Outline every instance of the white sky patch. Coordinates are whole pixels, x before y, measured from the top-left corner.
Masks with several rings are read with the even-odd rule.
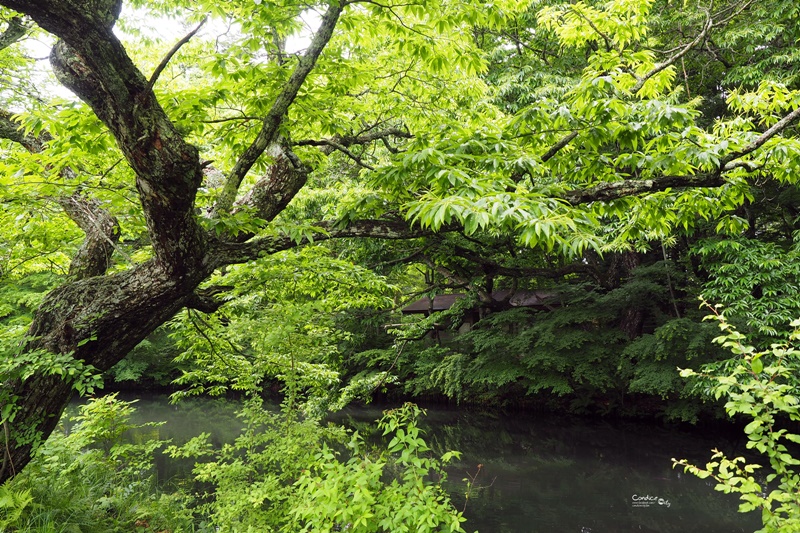
[[[140,9],[123,8],[122,16],[130,24],[135,24],[139,32],[144,36],[154,40],[169,41],[177,42],[196,27],[196,23],[190,24],[178,19],[167,17],[156,17],[146,10]],[[309,9],[300,14],[302,28],[295,34],[286,38],[286,52],[292,54],[304,51],[310,43],[314,33],[319,27],[321,23],[321,15],[315,10]],[[225,21],[214,19],[206,22],[197,37],[202,37],[218,39],[227,34],[238,31],[236,25],[229,27]],[[114,31],[122,38],[131,37],[118,29]]]
[[[134,26],[141,36],[171,47],[171,43],[176,43],[193,29],[196,25],[175,18],[155,16],[145,9],[134,9],[124,5],[121,17],[124,21],[121,25]],[[46,96],[73,101],[77,99],[73,93],[55,81],[49,63],[49,55],[55,40],[50,34],[43,34],[35,39],[29,38],[23,42],[29,56],[37,60],[35,78],[37,85],[43,88]],[[305,51],[321,23],[321,14],[311,8],[300,14],[302,25],[300,30],[286,39],[285,52],[289,54],[299,54]],[[196,38],[217,39],[231,32],[236,31],[236,27],[228,27],[223,20],[211,20],[206,23]],[[132,40],[137,37],[127,33],[117,25],[114,32],[123,40]]]
[[[32,81],[43,98],[53,97],[68,100],[76,100],[75,95],[70,91],[64,87],[55,79],[50,65],[49,56],[55,40],[50,34],[43,33],[34,38],[27,38],[19,44],[25,49],[25,55],[35,60],[35,64],[32,75]]]
[[[287,38],[286,45],[286,52],[291,54],[301,52],[307,48],[314,34],[321,24],[321,16],[316,10],[306,10],[299,16],[303,23],[303,28],[296,34]]]

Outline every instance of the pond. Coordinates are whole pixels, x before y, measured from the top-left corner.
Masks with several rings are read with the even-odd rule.
[[[439,407],[426,409],[428,414],[422,422],[429,445],[438,453],[450,450],[462,451],[461,460],[449,469],[448,488],[456,508],[465,510],[467,532],[496,533],[576,532],[585,533],[657,532],[662,533],[715,533],[752,532],[760,527],[758,513],[738,514],[738,497],[713,491],[714,481],[699,479],[672,467],[671,457],[684,458],[704,465],[715,446],[730,454],[743,454],[745,441],[739,437],[707,436],[651,424],[620,422],[519,413],[501,416]],[[234,438],[241,427],[234,415],[237,404],[218,400],[195,400],[171,406],[165,396],[142,398],[137,404],[137,422],[166,420],[166,424],[157,429],[160,438],[170,438],[177,444],[206,430],[217,445]],[[334,418],[368,436],[375,431],[372,422],[381,417],[381,407],[351,408]],[[157,465],[161,479],[188,476],[191,466],[160,458]],[[466,500],[464,479],[475,477],[475,487]]]

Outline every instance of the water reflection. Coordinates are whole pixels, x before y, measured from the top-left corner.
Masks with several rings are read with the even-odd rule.
[[[462,459],[449,469],[448,487],[457,508],[466,510],[467,530],[485,533],[621,533],[625,532],[694,533],[748,533],[761,526],[757,514],[739,515],[737,496],[715,492],[713,481],[701,480],[672,468],[672,456],[706,463],[714,446],[730,454],[743,453],[743,442],[718,436],[704,438],[690,433],[645,424],[613,423],[576,418],[522,415],[502,417],[445,409],[428,409],[428,415],[422,422],[428,442],[438,454],[451,449],[462,451]],[[203,431],[210,432],[216,445],[234,440],[242,426],[234,414],[236,404],[215,400],[193,400],[177,406],[169,405],[165,396],[139,400],[136,422],[166,420],[166,425],[157,428],[158,436],[180,444]],[[353,408],[333,417],[377,442],[381,438],[372,422],[381,416],[381,408]],[[159,459],[158,467],[162,479],[189,477],[192,465]],[[475,486],[466,501],[464,479],[476,475]]]
[[[701,480],[672,468],[672,456],[706,462],[715,446],[731,453],[743,453],[743,442],[727,441],[724,437],[702,438],[694,434],[642,424],[623,423],[617,424],[583,419],[517,415],[503,418],[438,409],[430,411],[424,423],[429,441],[437,451],[458,450],[463,452],[461,462],[450,469],[449,487],[454,503],[459,509],[464,508],[470,528],[486,533],[578,532],[585,533],[621,532],[698,533],[752,532],[761,525],[757,514],[742,515],[737,512],[738,498],[713,491],[714,481]],[[348,424],[358,427],[362,433],[369,432],[368,420],[380,415],[378,410],[354,410],[347,413]],[[482,465],[474,483],[482,487],[465,501],[463,480],[478,473],[478,465]]]

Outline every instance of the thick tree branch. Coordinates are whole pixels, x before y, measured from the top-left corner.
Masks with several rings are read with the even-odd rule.
[[[573,131],[565,136],[561,139],[549,149],[546,153],[542,155],[542,163],[547,161],[556,155],[559,151],[565,147],[573,140],[577,137],[579,133],[577,131]]]
[[[289,203],[305,184],[311,169],[301,163],[288,147],[276,143],[271,146],[269,154],[273,161],[264,177],[259,180],[246,195],[236,202],[236,206],[247,206],[253,208],[258,217],[267,221],[273,220]]]
[[[300,88],[313,68],[325,47],[332,36],[339,17],[343,10],[344,4],[333,0],[331,4],[322,18],[321,24],[304,55],[300,58],[297,66],[281,92],[276,99],[263,121],[261,129],[256,138],[237,161],[227,179],[214,208],[214,213],[228,213],[232,208],[242,181],[257,160],[271,144],[275,143],[278,139],[280,127],[288,110],[298,93]]]
[[[762,146],[773,137],[785,129],[800,116],[800,107],[786,115],[775,124],[764,132],[759,137],[739,151],[730,154],[721,160],[721,171],[730,170],[736,166],[736,160],[755,151]]]
[[[22,18],[18,17],[14,17],[9,20],[6,28],[0,36],[0,50],[7,48],[24,37],[28,29],[24,24]]]
[[[511,278],[525,278],[538,277],[551,278],[555,279],[578,273],[584,273],[588,271],[588,265],[581,262],[577,262],[556,268],[533,268],[509,267],[487,258],[473,251],[460,247],[456,247],[454,254],[480,266],[483,271]]]
[[[96,200],[83,197],[78,192],[70,196],[63,196],[56,199],[66,213],[85,233],[85,239],[78,251],[70,263],[69,275],[74,279],[82,279],[94,276],[103,275],[109,268],[112,256],[120,236],[120,229],[118,221]]]
[[[45,133],[41,134],[38,138],[25,133],[19,122],[15,121],[12,114],[4,110],[0,110],[0,139],[6,139],[19,144],[31,153],[39,153],[43,148],[45,143],[49,140],[49,136]]]
[[[42,28],[60,38],[51,54],[51,62],[58,80],[86,102],[111,131],[137,178],[137,185],[156,258],[173,275],[180,276],[202,261],[204,239],[194,214],[194,199],[202,178],[197,149],[185,142],[158,103],[144,76],[135,66],[112,30],[122,4],[117,0],[93,0],[79,3],[54,0],[0,0],[1,4],[28,15]]]
[[[345,146],[330,140],[329,145],[330,147],[342,153],[358,165],[369,170],[375,170],[375,168],[362,160],[362,158],[358,156],[351,151]]]
[[[32,354],[39,350],[71,356],[103,372],[122,359],[140,341],[186,305],[201,306],[209,309],[215,305],[195,289],[218,266],[255,257],[267,247],[266,242],[255,242],[243,250],[227,245],[241,255],[233,258],[209,254],[210,238],[200,227],[194,211],[195,196],[204,176],[197,149],[185,141],[158,103],[147,79],[135,66],[112,30],[121,5],[120,0],[0,0],[0,4],[30,16],[40,27],[59,38],[50,56],[56,77],[90,106],[101,121],[109,128],[136,177],[136,182],[155,258],[110,275],[92,276],[97,266],[80,267],[81,279],[71,279],[49,293],[36,311],[21,350]],[[52,431],[72,393],[70,380],[37,372],[25,379],[3,376],[1,409],[12,403],[17,420],[8,443],[0,443],[0,449],[19,472],[30,460],[33,444],[17,438],[28,431],[47,437]],[[266,118],[269,123],[266,139],[275,141],[286,110],[331,35],[342,6],[337,4],[329,9],[310,49]],[[86,228],[108,226],[90,208],[88,216],[79,204],[80,197],[72,198],[78,203],[64,202]],[[298,243],[274,243],[273,249],[288,248]],[[225,245],[213,242],[214,252],[225,251]],[[8,471],[0,472],[0,483],[11,475]],[[285,157],[297,168],[297,163],[288,152]],[[31,143],[24,135],[13,142]],[[256,254],[245,259],[245,251]],[[7,129],[10,138],[18,134]]]
[[[560,196],[570,204],[576,205],[599,201],[609,201],[640,194],[657,192],[673,188],[702,187],[718,187],[724,184],[724,179],[717,173],[694,176],[663,176],[656,178],[644,180],[625,180],[601,183],[595,186],[585,189],[578,189],[566,192]]]
[[[380,130],[358,134],[353,136],[337,136],[331,139],[309,139],[292,142],[292,146],[314,146],[321,147],[326,154],[335,150],[341,152],[360,166],[374,171],[374,167],[363,161],[363,159],[351,151],[348,147],[359,145],[365,145],[379,140],[384,142],[388,150],[396,154],[397,150],[388,145],[388,139],[393,138],[410,138],[414,137],[408,132],[397,128],[388,128],[390,129]]]
[[[196,290],[188,298],[184,306],[190,309],[195,309],[204,313],[213,313],[226,303],[225,299],[220,298],[221,295],[225,295],[236,288],[230,285],[215,285]]]
[[[292,146],[317,146],[319,147],[330,146],[332,142],[345,147],[350,147],[356,145],[362,145],[369,144],[377,140],[381,140],[389,138],[403,138],[408,139],[413,138],[413,135],[407,131],[399,128],[388,128],[349,136],[334,137],[333,139],[308,139],[291,142]]]
[[[602,183],[587,189],[580,189],[566,192],[561,197],[569,203],[575,205],[597,201],[608,201],[630,196],[661,191],[673,188],[704,187],[721,187],[725,182],[722,174],[736,168],[745,167],[751,171],[760,168],[758,164],[751,161],[740,161],[741,158],[754,152],[760,148],[768,141],[783,131],[800,116],[800,107],[786,115],[775,124],[742,149],[731,153],[721,159],[717,170],[706,174],[677,176],[662,176],[646,180],[625,180]]]
[[[472,281],[472,276],[457,273],[437,263],[432,259],[424,254],[420,254],[419,258],[424,263],[432,270],[440,274],[456,286],[466,288],[476,293],[483,304],[492,304],[492,298],[491,293],[478,286]]]
[[[61,41],[55,46],[51,58],[57,76],[61,82],[90,104],[99,118],[105,122],[115,136],[129,164],[136,174],[136,184],[156,257],[162,265],[179,276],[193,267],[202,256],[204,240],[193,210],[196,192],[203,178],[197,149],[185,142],[161,108],[143,76],[132,64],[114,35],[97,37],[96,48],[107,50],[96,53],[88,61],[86,53]]]
[[[354,221],[345,227],[340,227],[338,223],[325,221],[314,225],[322,230],[312,236],[313,243],[338,238],[370,238],[394,240],[400,240],[411,239],[449,231],[458,231],[458,227],[450,227],[442,228],[437,232],[412,226],[407,222],[399,218]],[[299,240],[285,236],[255,238],[245,242],[219,242],[214,244],[210,253],[210,264],[216,268],[226,265],[245,263],[263,256],[294,248],[308,244],[312,241],[305,237]]]

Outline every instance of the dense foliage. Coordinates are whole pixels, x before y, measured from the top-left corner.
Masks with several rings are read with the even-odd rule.
[[[315,419],[298,420],[291,411],[269,412],[259,398],[246,402],[240,414],[245,424],[238,439],[215,451],[206,432],[179,447],[169,445],[145,426],[130,423],[134,405],[110,395],[82,404],[68,431],[57,431],[40,450],[36,459],[22,474],[0,488],[0,528],[10,532],[153,532],[338,531],[343,529],[361,533],[407,531],[462,533],[463,517],[450,504],[442,485],[446,477],[443,467],[456,453],[445,454],[441,460],[434,459],[416,424],[422,411],[411,404],[387,413],[377,424],[390,438],[387,449],[381,451],[365,444],[358,433],[348,434],[342,427],[325,426]],[[195,458],[194,481],[184,480],[181,487],[157,482],[153,456],[160,450],[175,458]],[[344,454],[333,450],[344,443]]]
[[[310,433],[320,413],[378,393],[433,396],[498,405],[521,403],[586,413],[614,413],[691,420],[710,410],[702,380],[682,381],[674,368],[700,365],[739,377],[730,355],[710,344],[715,328],[700,321],[698,297],[726,305],[727,319],[759,343],[784,342],[799,311],[797,260],[800,87],[798,83],[800,8],[794,0],[713,2],[653,0],[460,2],[455,0],[274,2],[254,0],[92,0],[0,0],[0,365],[1,481],[25,471],[73,394],[95,392],[104,381],[170,383],[185,395],[282,392],[292,431],[276,432],[277,421],[252,411],[249,417],[268,429],[246,476],[259,476],[279,505],[240,519],[278,523],[291,515],[308,528],[333,528],[339,519],[317,521],[283,497],[288,483],[303,481],[307,498],[336,498],[335,481],[357,477],[370,487],[379,483],[379,463],[337,462],[335,480],[314,467],[334,459],[324,446],[297,458],[284,448],[296,470],[257,470],[267,454]],[[221,451],[216,463],[229,478],[215,481],[218,498],[204,509],[239,519],[240,449]],[[364,514],[346,517],[371,531],[399,527],[373,515],[400,497],[390,486],[365,503]],[[441,313],[403,314],[398,310],[418,297],[454,293],[465,295]],[[513,295],[537,289],[551,298],[535,309],[512,304]],[[449,513],[436,488],[423,494],[436,518]],[[410,462],[403,483],[416,484],[428,462]],[[24,491],[4,495],[20,510],[29,496]]]
[[[85,404],[70,421],[70,431],[57,431],[42,447],[36,460],[11,482],[0,487],[0,527],[3,531],[46,532],[102,532],[129,531],[139,527],[144,531],[191,531],[191,512],[187,507],[192,499],[178,493],[165,493],[158,487],[152,470],[154,453],[166,443],[157,439],[148,439],[148,427],[135,425],[130,422],[133,406],[110,395]],[[132,430],[139,431],[143,437],[136,445],[123,440],[122,435]]]

